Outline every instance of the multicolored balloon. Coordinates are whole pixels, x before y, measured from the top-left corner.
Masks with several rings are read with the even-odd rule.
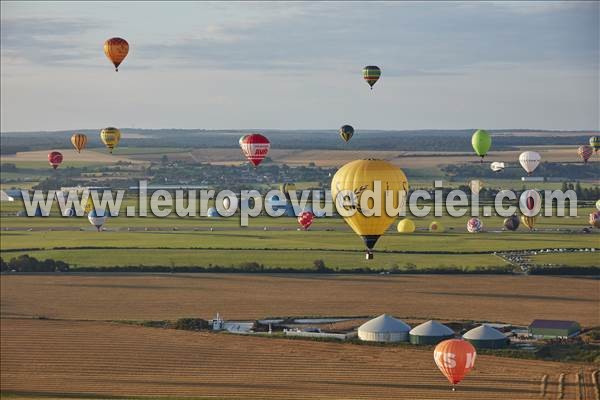
[[[269,151],[270,147],[270,143],[268,139],[264,136],[260,134],[250,134],[244,136],[240,138],[239,142],[243,153],[250,162],[256,167],[262,162],[267,155]]]
[[[584,162],[585,163],[587,163],[588,159],[592,156],[593,152],[594,151],[592,147],[587,145],[583,145],[579,147],[577,152],[579,156]]]
[[[299,214],[299,215],[297,219],[299,223],[303,230],[308,230],[309,228],[312,224],[314,219],[314,215],[312,212],[308,211],[304,211]]]
[[[476,357],[476,351],[472,344],[467,341],[459,339],[450,339],[442,342],[437,345],[434,351],[434,361],[442,373],[453,386],[460,383],[474,366]]]
[[[411,219],[405,218],[398,223],[397,227],[397,231],[400,233],[411,233],[415,232],[416,228],[416,227],[414,223]]]
[[[593,148],[594,152],[598,152],[600,149],[600,137],[596,136],[594,136],[589,139],[589,143],[592,148]]]
[[[85,147],[87,143],[87,136],[84,134],[76,133],[74,134],[73,134],[71,138],[71,142],[74,147],[79,154]]]
[[[340,135],[343,140],[347,143],[352,137],[354,133],[354,128],[350,125],[343,125],[339,130]]]
[[[478,218],[474,217],[470,219],[469,219],[467,223],[467,229],[469,233],[476,233],[481,232],[483,228],[483,224],[481,220]]]
[[[488,132],[479,128],[477,131],[475,131],[472,137],[472,146],[477,155],[481,157],[481,162],[483,162],[483,159],[489,150],[492,143],[492,139]]]
[[[536,152],[530,151],[522,152],[519,157],[519,161],[521,165],[528,175],[531,175],[538,166],[540,164],[541,158],[540,154]]]
[[[513,215],[503,220],[503,226],[508,230],[513,231],[517,230],[520,224],[519,217],[515,214],[513,214]]]
[[[368,83],[372,90],[374,84],[377,82],[381,75],[381,71],[379,67],[370,65],[372,66],[367,66],[363,68],[363,76],[364,80]]]
[[[484,186],[484,182],[480,180],[472,180],[469,182],[469,186],[473,194],[479,194],[481,190]]]
[[[408,182],[403,171],[388,161],[369,159],[351,161],[340,168],[332,179],[331,186],[332,196],[337,210],[354,232],[362,238],[367,250],[366,259],[373,259],[373,249],[377,241],[396,219],[397,215],[389,215],[386,211],[386,203],[391,201],[390,207],[401,209],[404,207],[408,190]],[[361,197],[366,190],[374,191],[375,197],[379,196],[380,203],[372,207],[379,207],[381,213],[371,215],[362,209]],[[391,195],[386,196],[386,190]]]
[[[596,212],[592,212],[589,216],[589,223],[596,228],[600,229],[600,211],[594,211]]]
[[[57,151],[53,151],[48,154],[48,161],[50,165],[51,165],[53,169],[57,169],[60,164],[61,164],[63,160],[63,154]]]
[[[114,127],[107,127],[102,130],[100,134],[101,140],[109,150],[110,153],[112,154],[115,147],[119,144],[121,136],[120,130]]]
[[[105,41],[104,46],[104,52],[108,59],[112,62],[115,67],[115,71],[118,72],[118,68],[128,54],[129,48],[128,42],[124,39],[118,37],[114,37],[109,39]]]

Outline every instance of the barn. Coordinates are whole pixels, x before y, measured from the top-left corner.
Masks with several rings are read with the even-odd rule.
[[[539,339],[562,339],[576,336],[580,333],[581,329],[580,325],[576,321],[554,320],[548,320],[536,319],[529,325],[528,330],[529,336]]]
[[[467,332],[463,335],[463,339],[467,340],[477,348],[505,348],[509,343],[509,339],[502,333],[496,329],[486,325],[482,325]]]
[[[409,339],[412,344],[423,345],[434,345],[444,340],[449,339],[454,337],[454,331],[448,327],[436,321],[431,320],[418,325],[409,332]]]
[[[387,314],[383,314],[365,323],[358,328],[358,337],[364,341],[387,342],[395,342],[408,341],[408,335],[411,328],[408,324]]]

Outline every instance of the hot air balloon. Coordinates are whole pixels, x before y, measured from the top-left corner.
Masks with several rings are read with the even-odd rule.
[[[388,215],[386,211],[386,201],[392,201],[389,208],[404,207],[408,185],[406,177],[402,170],[387,161],[370,159],[351,161],[340,168],[333,177],[331,185],[332,194],[337,210],[356,234],[362,237],[367,249],[366,259],[373,259],[373,248],[378,240],[395,220],[398,215]],[[361,197],[366,190],[374,191],[378,189],[374,197],[380,196],[377,204],[372,205],[381,209],[380,215],[364,215],[360,201]],[[386,200],[386,193],[389,189],[390,194]],[[374,185],[378,182],[377,189]]]
[[[455,390],[454,385],[460,383],[463,379],[474,366],[476,357],[476,351],[472,344],[464,340],[458,339],[450,339],[442,342],[437,345],[434,351],[434,361],[442,373],[453,386],[451,390]]]
[[[54,168],[52,169],[57,169],[60,164],[61,164],[63,160],[63,156],[60,152],[56,151],[53,151],[48,154],[48,158],[49,164]]]
[[[598,152],[599,149],[600,151],[600,137],[596,136],[594,136],[589,139],[589,145],[593,148],[594,152]]]
[[[249,134],[251,135],[246,135],[240,138],[240,146],[243,153],[246,157],[255,167],[259,165],[267,155],[270,147],[270,143],[268,139],[264,136],[260,134]]]
[[[519,198],[519,204],[522,214],[529,217],[537,215],[539,211],[541,206],[542,200],[541,196],[537,190],[530,189],[523,192]]]
[[[215,218],[220,217],[220,215],[215,207],[210,207],[207,211],[207,217],[211,218]]]
[[[107,127],[102,130],[100,134],[101,140],[109,150],[112,155],[114,149],[119,143],[121,137],[121,133],[119,129],[112,127]]]
[[[440,233],[445,231],[445,228],[441,222],[435,220],[431,222],[429,226],[429,231],[432,232]]]
[[[503,171],[505,167],[506,167],[504,162],[492,162],[490,165],[491,170],[497,173]]]
[[[479,180],[472,180],[469,182],[469,186],[470,188],[472,193],[477,194],[479,194],[484,185],[483,181]]]
[[[75,133],[77,134],[73,134],[71,138],[71,142],[78,153],[80,153],[85,147],[87,143],[87,137],[85,134]]]
[[[348,125],[343,125],[339,130],[340,135],[342,139],[346,142],[348,142],[352,137],[354,133],[354,129],[352,126]]]
[[[596,201],[595,205],[598,210],[600,210],[600,199]]]
[[[363,68],[363,76],[364,80],[368,83],[372,90],[373,86],[378,80],[380,78],[381,72],[380,68],[376,66],[367,66]]]
[[[405,218],[398,223],[397,227],[397,231],[400,233],[411,233],[415,232],[416,228],[416,227],[414,223],[411,219]]]
[[[114,37],[109,39],[105,41],[104,46],[104,51],[109,60],[113,63],[117,72],[119,66],[127,56],[129,50],[129,46],[128,42],[124,39],[118,37]]]
[[[593,152],[593,148],[591,146],[583,145],[579,147],[577,152],[579,156],[584,162],[585,163],[587,163],[588,159],[592,156]]]
[[[285,195],[286,199],[288,199],[289,201],[290,197],[289,192],[292,191],[296,191],[296,187],[294,183],[283,183],[279,185],[279,190]]]
[[[312,212],[308,211],[304,211],[299,214],[299,215],[297,219],[299,223],[303,230],[308,230],[312,223],[314,219],[314,215]]]
[[[599,228],[600,230],[600,211],[598,211],[590,213],[589,217],[589,221],[590,225],[594,226],[595,228]]]
[[[538,166],[540,164],[541,158],[540,154],[536,152],[530,151],[522,152],[519,157],[519,161],[521,165],[528,175],[531,175]]]
[[[479,218],[473,217],[468,220],[467,225],[467,231],[470,233],[476,233],[481,232],[483,228],[483,224],[481,220]]]
[[[530,216],[522,215],[521,218],[521,222],[531,231],[533,230],[536,222],[536,217],[534,216]]]
[[[104,210],[98,209],[93,209],[88,215],[88,219],[92,225],[96,227],[98,231],[101,231],[102,226],[103,226],[106,221],[107,216]]]
[[[481,162],[483,162],[483,159],[491,147],[492,141],[491,137],[487,131],[481,129],[477,129],[479,130],[475,131],[472,137],[472,146],[477,155],[481,157]]]
[[[508,230],[513,231],[517,230],[520,224],[519,217],[515,214],[505,219],[503,223],[504,227]]]

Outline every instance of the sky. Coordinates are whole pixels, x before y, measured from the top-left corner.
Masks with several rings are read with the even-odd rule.
[[[358,129],[509,129],[600,130],[600,3],[595,1],[465,2],[56,2],[1,1],[1,131],[100,129],[107,126],[126,128],[255,129],[335,129],[346,123]],[[131,51],[117,73],[103,53],[103,41],[114,36],[126,38]],[[361,77],[364,65],[379,65],[383,75],[372,91]]]

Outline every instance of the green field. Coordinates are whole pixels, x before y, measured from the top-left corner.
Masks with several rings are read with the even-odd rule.
[[[431,233],[425,230],[432,218],[416,219],[418,232],[407,235],[395,233],[392,229],[380,239],[376,247],[377,252],[374,261],[364,261],[362,241],[349,229],[341,218],[325,218],[316,220],[311,231],[298,231],[296,219],[260,217],[251,220],[249,228],[240,228],[238,218],[156,218],[124,217],[110,218],[104,232],[96,232],[85,218],[48,218],[2,217],[1,247],[3,258],[8,259],[25,253],[40,259],[51,258],[66,261],[75,267],[141,266],[236,266],[248,262],[256,262],[266,267],[311,268],[314,260],[322,259],[329,268],[350,269],[366,267],[377,268],[443,268],[508,267],[507,262],[492,253],[501,251],[552,248],[589,248],[598,246],[599,233],[585,234],[576,232],[586,225],[587,218],[545,218],[540,221],[540,231],[504,232],[500,230],[502,219],[498,217],[484,218],[484,224],[489,231],[477,234],[467,234],[464,225],[467,218],[439,218],[449,231],[442,233]],[[590,254],[538,255],[540,263],[563,263],[567,265],[594,265]],[[564,231],[556,232],[554,227],[559,227]],[[564,257],[553,261],[551,257]],[[563,230],[572,229],[572,234]]]

